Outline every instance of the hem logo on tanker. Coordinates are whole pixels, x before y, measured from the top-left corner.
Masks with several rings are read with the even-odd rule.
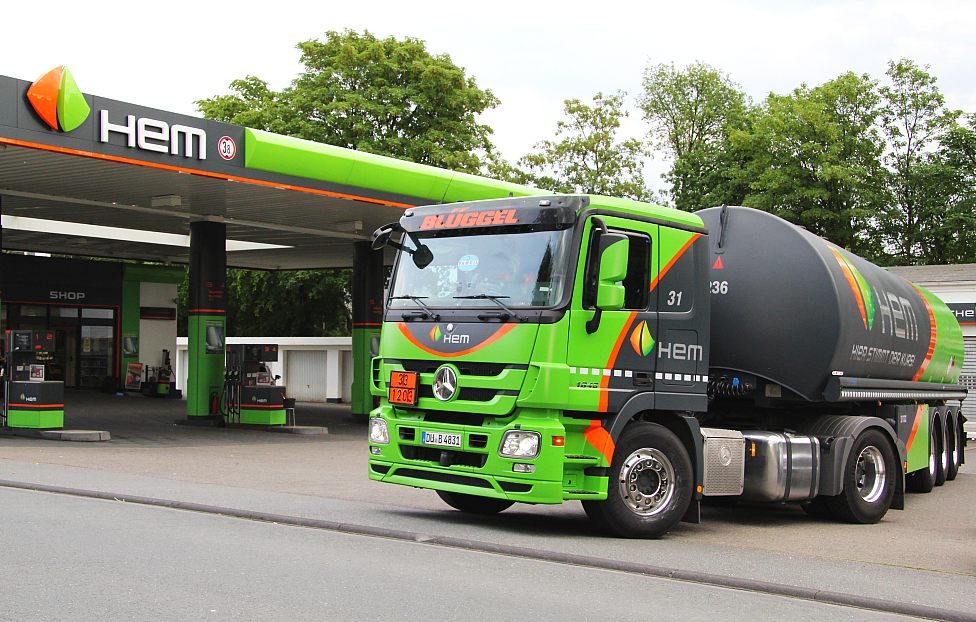
[[[874,326],[876,312],[880,312],[881,326],[881,333],[910,341],[919,341],[919,329],[916,313],[911,301],[902,296],[873,287],[847,257],[845,257],[837,247],[829,244],[829,249],[837,261],[851,290],[859,310],[865,329],[870,332]]]
[[[124,123],[113,122],[109,117],[109,110],[99,110],[98,142],[109,143],[112,133],[126,137],[125,146],[147,151],[202,160],[207,160],[207,132],[200,128],[127,114]],[[80,127],[90,115],[91,108],[67,67],[59,65],[36,80],[27,90],[27,98],[36,113],[52,130],[68,133]],[[234,159],[237,149],[232,137],[222,136],[218,145],[220,156],[226,160]]]

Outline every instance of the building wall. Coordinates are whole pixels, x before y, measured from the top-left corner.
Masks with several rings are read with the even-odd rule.
[[[251,338],[229,337],[226,341],[228,345],[249,343],[254,344],[271,343],[279,345],[279,361],[268,364],[271,374],[282,376],[278,383],[286,387],[286,395],[303,401],[318,402],[349,402],[351,398],[352,372],[352,337],[257,337]],[[176,385],[185,395],[188,361],[186,337],[178,337],[177,342],[177,354],[174,358]],[[288,386],[294,386],[290,392]]]
[[[175,318],[171,320],[151,319],[140,318],[139,325],[140,345],[139,362],[151,366],[160,366],[163,362],[162,349],[169,350],[171,361],[176,351],[177,325]],[[140,282],[140,307],[176,308],[177,285],[169,283]]]

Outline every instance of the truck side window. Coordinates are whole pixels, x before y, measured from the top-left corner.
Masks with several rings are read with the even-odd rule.
[[[625,289],[625,297],[623,309],[632,310],[643,310],[648,307],[649,293],[649,280],[647,276],[650,271],[651,241],[648,235],[625,231],[613,230],[614,233],[621,233],[629,237],[629,249],[627,274],[622,282]]]

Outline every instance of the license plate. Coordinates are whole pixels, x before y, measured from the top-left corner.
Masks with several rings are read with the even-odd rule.
[[[462,448],[462,435],[458,433],[445,433],[424,431],[422,434],[422,443],[428,445],[435,445]]]
[[[418,380],[418,374],[415,372],[393,371],[390,378],[388,393],[388,400],[391,404],[406,405],[412,406],[417,404],[418,394],[417,390]]]

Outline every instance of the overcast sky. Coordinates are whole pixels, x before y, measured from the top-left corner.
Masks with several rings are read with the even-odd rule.
[[[226,91],[230,80],[251,73],[269,81],[274,88],[284,87],[300,71],[296,42],[321,37],[326,30],[367,29],[380,36],[415,37],[425,40],[431,53],[447,53],[503,102],[482,119],[495,129],[494,140],[505,157],[515,161],[537,141],[552,135],[564,98],[589,98],[598,91],[627,90],[632,107],[647,63],[674,63],[681,66],[700,59],[724,71],[757,101],[770,92],[786,92],[804,82],[814,86],[849,70],[881,77],[889,60],[905,56],[930,66],[951,106],[976,112],[976,82],[973,78],[976,3],[960,0],[808,1],[770,0],[732,1],[546,2],[494,0],[441,2],[368,0],[356,2],[274,0],[226,2],[198,0],[95,2],[13,2],[0,9],[0,74],[33,80],[54,66],[67,64],[83,91],[171,111],[198,114],[193,101]],[[626,130],[637,135],[645,129],[634,111]]]

